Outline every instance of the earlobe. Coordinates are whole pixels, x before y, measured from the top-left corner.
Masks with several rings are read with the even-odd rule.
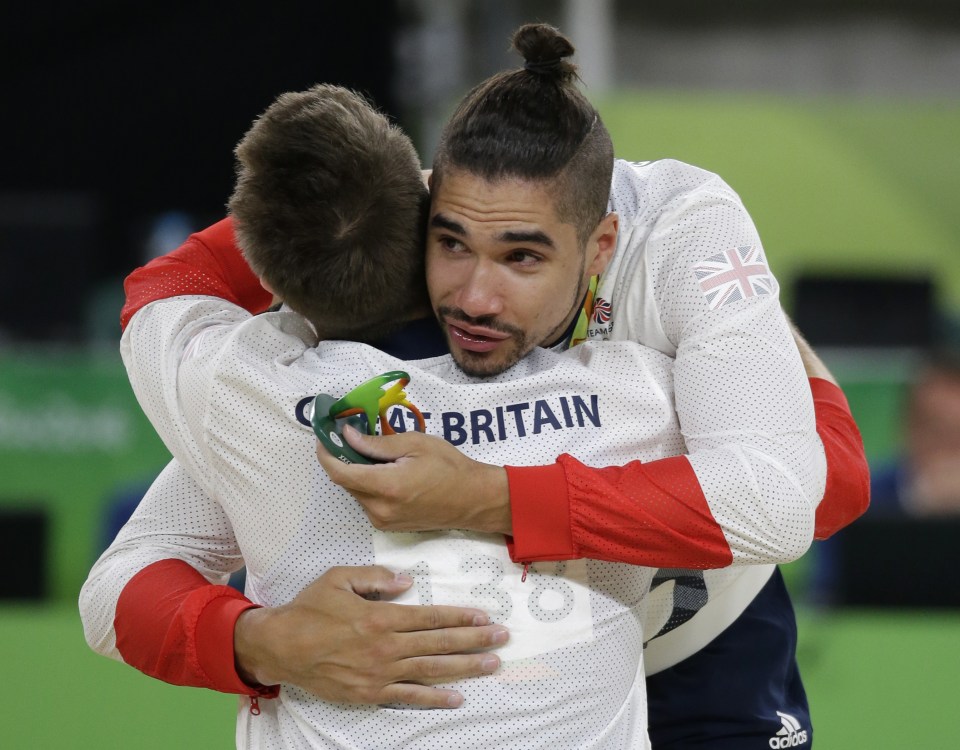
[[[276,293],[270,284],[262,277],[258,277],[261,287],[272,295],[271,307],[280,303],[282,300]]]
[[[610,212],[602,219],[594,231],[589,242],[597,249],[588,270],[589,275],[597,275],[603,272],[609,263],[616,248],[619,224],[618,214]]]

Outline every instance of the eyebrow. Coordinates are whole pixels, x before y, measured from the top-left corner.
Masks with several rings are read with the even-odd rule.
[[[551,248],[555,248],[555,243],[548,235],[539,230],[530,230],[526,231],[516,230],[508,230],[496,236],[497,240],[503,242],[530,244],[536,244]]]
[[[460,235],[467,236],[468,234],[464,227],[460,224],[448,218],[442,214],[439,213],[432,216],[430,220],[430,226],[447,230]]]
[[[494,239],[500,242],[511,243],[524,243],[535,244],[550,248],[555,248],[556,244],[547,234],[540,230],[507,230],[495,236]],[[436,228],[445,229],[451,232],[466,237],[470,235],[461,224],[439,213],[431,217],[430,222],[431,226]]]

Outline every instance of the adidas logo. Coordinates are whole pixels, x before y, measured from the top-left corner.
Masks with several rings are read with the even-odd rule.
[[[783,726],[777,733],[777,734],[769,739],[769,747],[774,750],[781,750],[787,748],[791,748],[806,744],[808,740],[808,735],[807,731],[802,729],[800,724],[795,717],[785,713],[777,711]]]

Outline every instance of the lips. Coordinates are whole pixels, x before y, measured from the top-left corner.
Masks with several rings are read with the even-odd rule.
[[[451,341],[464,350],[476,353],[484,353],[494,350],[504,341],[510,338],[510,334],[483,327],[473,326],[460,323],[456,324],[446,321],[447,328]]]

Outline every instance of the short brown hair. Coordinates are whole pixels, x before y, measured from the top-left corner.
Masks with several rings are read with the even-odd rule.
[[[335,85],[317,85],[306,91],[283,93],[262,113],[236,147],[236,184],[228,205],[240,246],[249,264],[289,306],[312,321],[321,337],[371,341],[386,334],[410,317],[410,311],[426,302],[423,235],[428,197],[415,148],[408,137],[359,94]]]
[[[577,87],[577,67],[565,59],[574,53],[573,43],[548,24],[526,24],[513,34],[512,45],[525,59],[525,68],[499,73],[477,86],[464,98],[442,132],[433,165],[433,186],[436,191],[446,171],[461,169],[491,182],[510,177],[551,183],[559,218],[576,226],[579,239],[583,244],[606,213],[614,160],[612,141],[598,113]]]

